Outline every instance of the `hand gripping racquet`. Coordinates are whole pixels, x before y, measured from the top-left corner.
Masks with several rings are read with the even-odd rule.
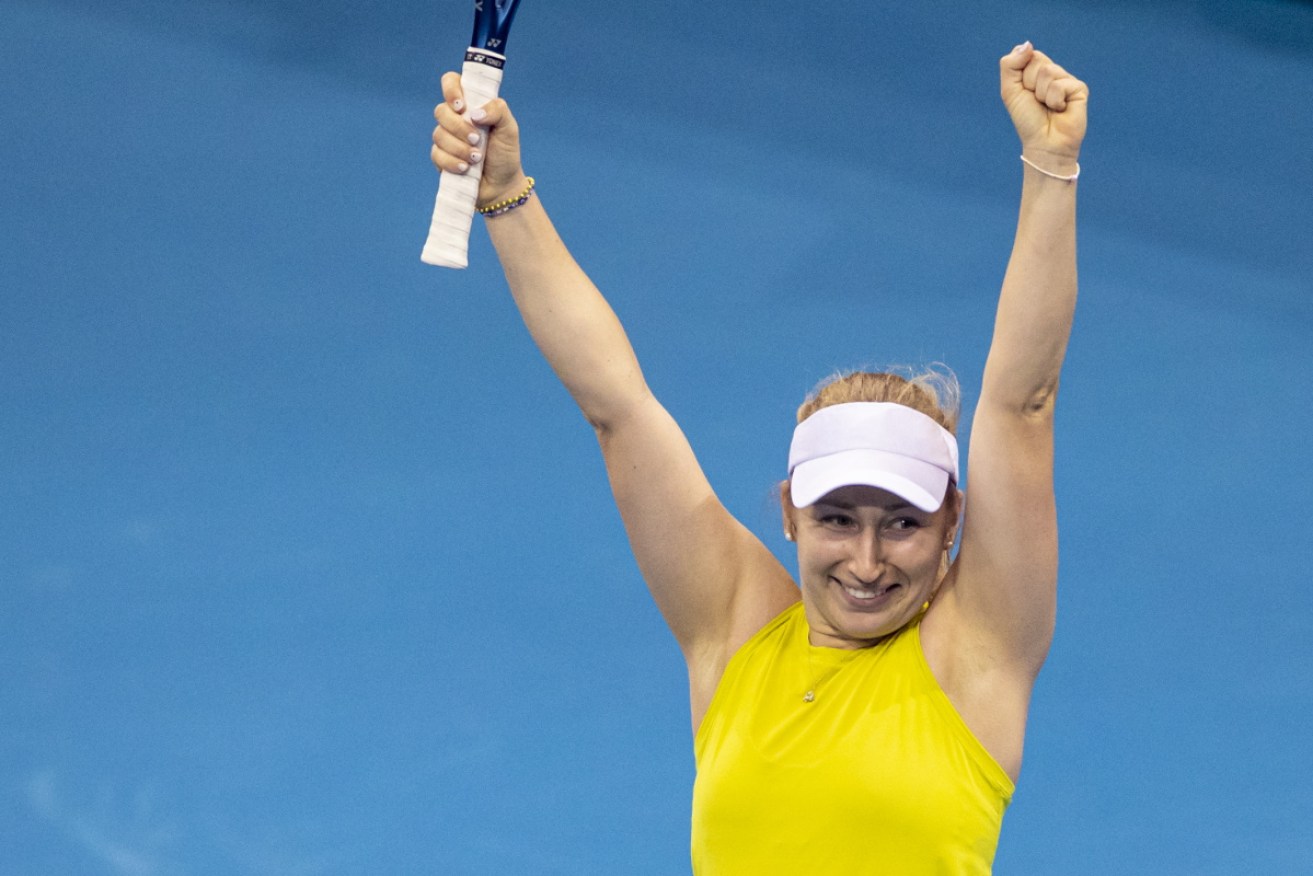
[[[463,175],[442,171],[429,233],[420,257],[425,263],[454,268],[466,268],[468,243],[483,166],[480,160]],[[474,108],[480,107],[498,96],[505,60],[505,42],[519,0],[475,0],[475,17],[473,34],[461,73],[466,115]]]

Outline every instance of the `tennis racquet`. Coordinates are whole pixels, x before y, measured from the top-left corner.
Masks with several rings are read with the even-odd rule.
[[[505,43],[519,0],[475,0],[474,29],[461,74],[466,114],[497,97],[503,74]],[[466,268],[468,243],[483,166],[481,160],[463,175],[442,171],[429,233],[420,258],[426,263],[453,268]]]

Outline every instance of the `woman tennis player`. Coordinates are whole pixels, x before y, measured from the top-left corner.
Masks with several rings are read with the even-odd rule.
[[[781,492],[785,535],[797,544],[798,580],[719,503],[681,430],[648,388],[621,324],[561,242],[521,168],[518,126],[504,100],[496,100],[464,117],[458,75],[444,76],[431,157],[440,169],[459,173],[484,160],[479,202],[521,315],[540,349],[596,431],[620,512],[642,573],[687,662],[697,767],[692,818],[692,869],[700,876],[827,876],[831,874],[983,874],[991,870],[1003,815],[1020,769],[1030,695],[1051,641],[1055,621],[1057,537],[1052,477],[1054,404],[1076,297],[1075,219],[1077,160],[1086,125],[1087,87],[1027,42],[1000,59],[1001,96],[1022,143],[1020,214],[971,432],[970,503],[960,489],[955,385],[888,374],[848,374],[821,387],[800,408]]]

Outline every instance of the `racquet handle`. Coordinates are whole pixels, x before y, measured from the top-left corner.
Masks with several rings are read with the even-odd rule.
[[[421,256],[422,261],[432,265],[456,268],[466,268],[468,243],[483,167],[482,161],[472,165],[464,175],[442,171],[429,232]],[[461,80],[465,104],[465,117],[474,108],[481,107],[498,96],[503,72],[504,57],[488,50],[471,48],[462,69]],[[486,139],[482,151],[486,155]]]

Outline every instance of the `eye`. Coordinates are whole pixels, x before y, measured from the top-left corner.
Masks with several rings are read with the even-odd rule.
[[[896,531],[905,532],[915,531],[923,526],[924,522],[917,518],[908,516],[903,516],[892,519],[889,524],[890,528]]]
[[[856,519],[852,516],[843,512],[837,511],[826,511],[819,514],[817,518],[821,524],[827,527],[841,529],[846,529],[851,528],[857,525]]]

